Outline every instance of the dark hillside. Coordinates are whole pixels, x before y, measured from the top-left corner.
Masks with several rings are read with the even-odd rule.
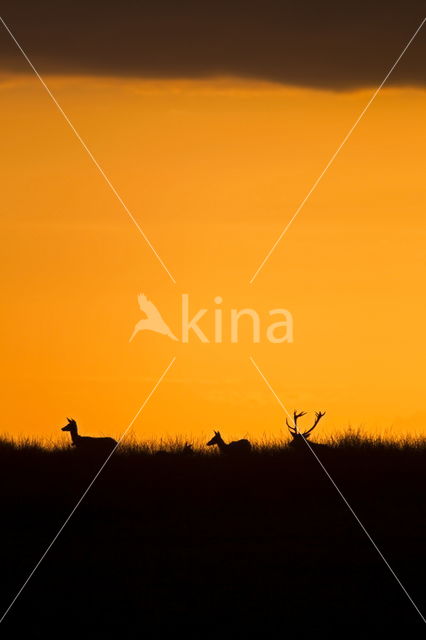
[[[315,633],[321,637],[346,637],[349,631],[359,638],[382,637],[386,631],[403,632],[407,638],[424,637],[424,623],[312,455],[285,448],[261,448],[249,456],[235,459],[199,453],[192,456],[174,454],[157,456],[133,447],[115,454],[0,627],[4,637],[19,637],[24,633],[36,638],[58,637],[72,631],[82,638],[118,637],[169,638],[181,633],[188,638],[286,637],[290,633],[302,638]],[[426,484],[426,448],[423,442],[415,446],[382,445],[349,441],[318,452],[324,464],[423,614],[426,610],[425,488]],[[0,559],[2,569],[1,608],[6,608],[90,481],[102,461],[70,449],[48,451],[35,447],[16,447],[4,442],[0,448],[0,484],[2,507],[2,539]]]

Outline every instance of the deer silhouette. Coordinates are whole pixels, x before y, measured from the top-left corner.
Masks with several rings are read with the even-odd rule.
[[[78,433],[77,422],[73,419],[67,418],[68,422],[67,425],[62,428],[62,431],[70,432],[72,444],[74,446],[78,449],[84,451],[103,451],[114,448],[117,444],[116,440],[110,437],[96,437],[80,436]]]
[[[189,443],[185,443],[181,453],[185,456],[189,456],[194,455],[193,445]]]
[[[247,439],[243,439],[227,443],[224,442],[219,431],[214,431],[215,435],[208,443],[207,441],[207,446],[217,445],[218,448],[221,454],[230,455],[243,455],[247,454],[251,452],[251,443]]]
[[[170,451],[165,449],[160,449],[153,454],[157,457],[165,458],[163,457],[169,458],[179,456],[191,456],[195,454],[193,449],[193,445],[189,443],[185,443],[185,445],[179,449]]]
[[[303,432],[300,432],[297,425],[297,420],[307,414],[304,411],[298,412],[295,410],[293,414],[293,425],[289,424],[287,417],[286,420],[286,424],[293,438],[289,445],[298,448],[307,446],[304,440],[309,438],[311,433],[315,428],[318,424],[320,420],[325,414],[325,412],[315,412],[316,417],[313,425],[307,430]],[[326,447],[327,445],[316,443],[310,443],[310,446],[316,447]]]

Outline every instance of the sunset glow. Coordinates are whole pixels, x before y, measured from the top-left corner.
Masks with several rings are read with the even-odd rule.
[[[229,77],[201,80],[144,80],[109,77],[49,76],[45,80],[176,280],[174,285],[36,78],[25,75],[6,75],[0,84],[2,133],[2,332],[2,433],[62,439],[66,415],[74,417],[85,433],[120,436],[174,355],[177,359],[132,430],[139,439],[193,436],[203,442],[217,427],[228,437],[285,438],[283,411],[250,362],[253,355],[288,409],[327,410],[319,435],[331,435],[350,426],[394,436],[409,434],[426,435],[424,378],[426,309],[423,298],[426,273],[425,249],[425,93],[424,89],[384,88],[252,285],[249,280],[363,108],[374,89],[340,92],[293,87]],[[187,345],[151,332],[140,333],[129,343],[134,324],[142,317],[136,297],[142,291],[157,305],[173,332],[180,336],[181,294],[188,294],[192,308],[209,308],[200,324],[212,336],[216,295],[221,297],[224,317],[232,309],[254,308],[264,318],[270,309],[287,308],[294,318],[294,343],[252,343],[249,324],[243,327],[239,343],[203,344],[193,334]]]

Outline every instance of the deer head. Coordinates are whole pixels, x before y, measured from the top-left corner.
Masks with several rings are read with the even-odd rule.
[[[67,425],[62,428],[62,431],[72,431],[77,428],[77,425],[75,420],[67,417],[68,423]]]
[[[211,446],[219,443],[220,441],[221,443],[221,436],[219,431],[214,431],[215,435],[214,436],[207,444],[207,446]]]
[[[312,426],[307,430],[303,432],[300,432],[297,426],[297,419],[307,414],[303,411],[298,413],[295,409],[293,416],[293,425],[289,424],[287,417],[286,420],[286,424],[293,438],[292,444],[302,440],[302,438],[309,438],[311,433],[317,425],[320,420],[325,414],[325,412],[315,412],[316,417],[314,422]]]

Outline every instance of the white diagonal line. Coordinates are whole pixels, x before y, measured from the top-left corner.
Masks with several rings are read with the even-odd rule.
[[[6,610],[0,619],[1,624],[39,567],[42,562],[57,540],[75,512],[101,473],[121,442],[128,432],[150,399],[177,358],[173,357],[167,367],[163,372],[158,380],[125,430],[121,435],[116,444],[91,481],[73,508],[52,540],[24,582]]]
[[[287,224],[281,232],[279,236],[263,260],[250,280],[248,284],[252,284],[294,221],[320,182],[355,129],[386,82],[423,26],[426,20],[425,17],[409,40],[396,60],[391,67],[378,87],[374,92],[356,120],[318,177],[315,181]]]
[[[143,230],[141,226],[129,209],[99,163],[96,159],[86,143],[78,132],[65,112],[51,91],[10,29],[0,15],[0,20],[6,30],[39,80],[57,108],[92,161],[121,205],[152,251],[161,265],[175,285],[176,283],[174,278]]]
[[[337,485],[321,461],[311,445],[305,437],[301,434],[300,434],[328,478],[353,516],[391,573],[421,618],[426,625],[426,619],[402,583],[365,527]],[[296,426],[292,417],[255,361],[253,357],[250,356],[250,360],[280,405],[283,410],[294,424]]]

